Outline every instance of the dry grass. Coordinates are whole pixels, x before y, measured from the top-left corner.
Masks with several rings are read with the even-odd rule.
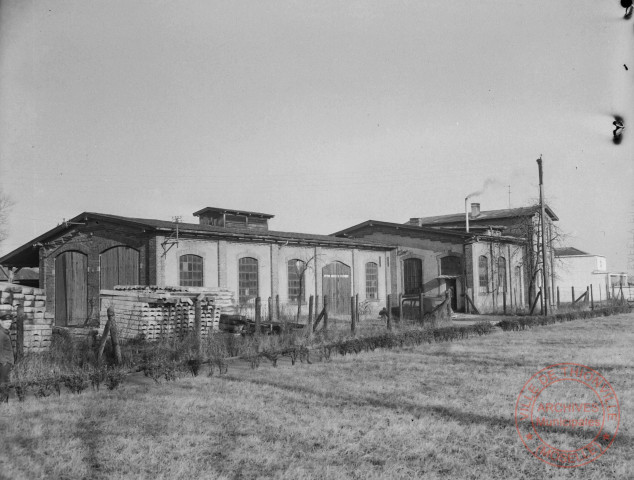
[[[227,376],[186,378],[159,386],[130,383],[119,390],[94,392],[0,405],[0,474],[10,478],[371,478],[534,479],[550,478],[628,479],[634,469],[633,448],[634,376],[631,346],[634,341],[634,314],[570,322],[521,332],[502,332],[463,341],[335,358],[330,362],[252,369],[231,365]],[[551,468],[532,457],[520,442],[514,424],[515,399],[526,380],[539,369],[558,362],[575,362],[589,365],[604,374],[616,390],[621,406],[621,427],[613,447],[593,464],[570,470]]]

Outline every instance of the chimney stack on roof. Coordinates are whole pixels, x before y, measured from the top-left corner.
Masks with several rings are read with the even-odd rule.
[[[480,203],[471,203],[471,217],[474,218],[480,215]]]

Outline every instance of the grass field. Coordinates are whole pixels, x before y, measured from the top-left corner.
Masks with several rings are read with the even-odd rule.
[[[273,368],[265,364],[254,371],[242,364],[230,366],[225,376],[186,378],[160,385],[130,381],[118,390],[93,392],[0,404],[0,478],[359,478],[536,479],[549,478],[628,479],[634,471],[634,354],[634,314],[569,322],[520,332],[503,332],[456,342],[333,358],[329,361]],[[558,469],[544,464],[530,455],[519,440],[514,421],[515,400],[524,383],[541,368],[559,362],[577,362],[599,370],[611,383],[620,399],[621,413],[620,431],[612,447],[593,464],[573,469]]]

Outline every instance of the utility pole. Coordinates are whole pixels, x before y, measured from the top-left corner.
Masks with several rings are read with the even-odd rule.
[[[542,271],[543,285],[544,307],[544,315],[548,315],[549,296],[546,266],[547,268],[546,253],[545,226],[545,211],[544,198],[543,175],[542,159],[540,154],[540,158],[537,160],[539,175],[539,181],[540,213],[541,235],[542,257]]]

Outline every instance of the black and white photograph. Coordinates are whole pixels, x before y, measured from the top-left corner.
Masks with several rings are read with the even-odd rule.
[[[314,479],[617,480],[634,478],[634,25],[632,0],[484,0],[476,3],[429,0],[0,0],[0,479]]]

